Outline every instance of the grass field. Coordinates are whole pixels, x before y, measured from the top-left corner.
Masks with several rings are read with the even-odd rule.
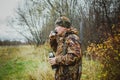
[[[28,45],[24,46],[8,46],[0,47],[0,80],[53,80],[54,78],[54,71],[52,70],[50,65],[47,60],[48,58],[48,54],[50,50],[49,46],[46,44],[47,45],[40,46],[37,48]],[[101,70],[99,62],[91,60],[86,59],[88,58],[83,57],[83,66],[82,80],[100,80],[100,74]]]

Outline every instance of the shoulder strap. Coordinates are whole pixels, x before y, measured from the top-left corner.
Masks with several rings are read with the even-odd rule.
[[[65,37],[63,40],[63,55],[67,54],[67,45],[65,41]]]

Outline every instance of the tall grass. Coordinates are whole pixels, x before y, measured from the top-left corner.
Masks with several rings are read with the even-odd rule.
[[[52,70],[50,65],[47,60],[48,58],[48,54],[50,50],[50,47],[46,44],[41,46],[40,46],[37,48],[36,48],[32,46],[22,46],[6,47],[0,47],[0,80],[54,80],[54,70]],[[100,70],[100,66],[99,66],[100,64],[96,61],[89,60],[84,57],[83,60],[83,69],[82,78],[80,79],[85,80],[99,80]]]
[[[82,75],[81,80],[100,80],[102,70],[101,66],[103,66],[98,62],[100,61],[95,60],[97,61],[95,61],[91,59],[86,58],[88,57],[83,57],[82,66],[83,64]]]

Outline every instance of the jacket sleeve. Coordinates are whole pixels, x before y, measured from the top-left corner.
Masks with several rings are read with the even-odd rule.
[[[56,38],[49,38],[49,41],[50,45],[54,52],[56,52],[57,48],[57,44],[58,46]]]
[[[80,60],[80,59],[82,55],[81,54],[81,50],[79,42],[78,43],[77,39],[69,38],[66,40],[67,46],[67,54],[58,56],[56,58],[56,64],[59,65],[71,65],[75,63],[76,63],[76,61]]]

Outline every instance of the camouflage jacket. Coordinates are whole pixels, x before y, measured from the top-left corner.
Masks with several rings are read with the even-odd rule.
[[[56,59],[56,63],[57,69],[55,73],[55,80],[80,80],[81,72],[82,65],[81,67],[82,58],[81,49],[79,41],[80,41],[79,37],[77,36],[78,34],[77,30],[74,28],[70,28],[67,32],[63,33],[64,34],[60,37],[57,37],[53,39],[50,39],[50,44],[52,48],[55,51],[56,55],[55,53]]]

